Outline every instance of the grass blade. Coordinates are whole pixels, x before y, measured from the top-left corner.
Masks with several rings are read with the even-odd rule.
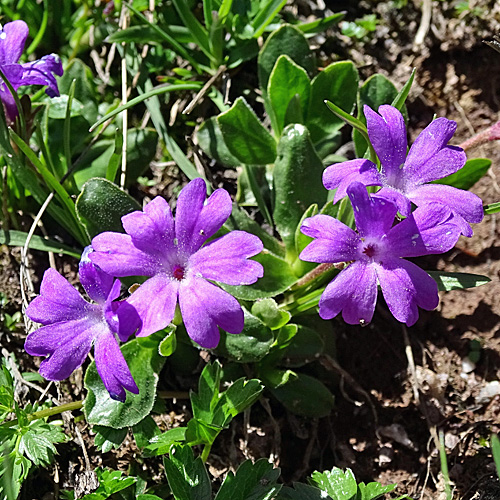
[[[181,90],[199,90],[203,84],[196,82],[191,83],[179,84],[168,85],[170,84],[161,85],[156,87],[152,87],[151,89],[135,98],[120,106],[97,121],[89,130],[90,133],[95,130],[100,125],[124,111],[134,106],[139,103],[156,96],[169,92]],[[159,101],[156,99],[156,104],[159,110],[160,105]]]
[[[172,2],[185,25],[188,28],[200,49],[201,49],[210,60],[215,61],[213,54],[211,52],[208,32],[195,17],[189,8],[187,2],[184,0],[172,0]]]
[[[41,236],[36,235],[32,235],[29,244],[29,248],[32,249],[49,252],[59,253],[71,256],[76,258],[80,258],[81,252],[69,246],[54,240],[42,238]],[[6,231],[4,230],[0,230],[0,244],[4,244],[9,246],[24,247],[27,239],[28,233],[15,230]]]
[[[286,0],[269,0],[259,11],[259,12],[252,22],[251,24],[254,31],[253,37],[257,38],[262,35],[265,29],[271,22],[278,12],[283,8],[286,3]]]
[[[156,25],[150,22],[140,11],[135,8],[130,4],[126,4],[127,8],[130,10],[144,22],[160,35],[162,39],[166,41],[176,52],[191,64],[198,74],[200,74],[203,72],[197,62],[190,56],[189,52],[172,37],[167,33]]]
[[[83,245],[88,244],[89,242],[76,216],[74,203],[69,194],[45,165],[40,160],[27,144],[12,130],[10,130],[10,136],[15,143],[28,159],[35,167],[43,178],[49,188],[54,191],[57,197],[69,214],[69,218],[65,218],[65,228]]]

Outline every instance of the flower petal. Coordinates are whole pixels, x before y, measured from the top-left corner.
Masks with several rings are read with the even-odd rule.
[[[141,337],[149,335],[165,328],[173,319],[175,312],[179,283],[177,280],[168,278],[166,275],[159,274],[149,279],[138,288],[126,301],[129,304],[134,307],[141,320],[141,325],[136,335]]]
[[[355,181],[360,182],[366,186],[378,185],[382,185],[382,181],[375,164],[368,160],[364,159],[357,159],[331,165],[324,170],[323,175],[323,183],[326,189],[330,190],[337,189],[334,198],[334,204],[347,195],[346,191],[349,185]]]
[[[26,315],[33,321],[46,325],[63,321],[78,319],[88,314],[88,311],[94,307],[83,299],[76,289],[62,276],[55,270],[49,267],[44,274],[40,290],[40,295],[31,302],[26,310]]]
[[[102,270],[89,259],[89,254],[93,252],[93,248],[91,246],[87,246],[82,254],[79,266],[79,277],[80,281],[88,295],[93,301],[101,304],[105,303],[113,285],[114,277]]]
[[[411,203],[407,196],[402,192],[390,186],[385,186],[374,194],[373,197],[382,198],[386,200],[395,205],[400,213],[405,216],[409,216],[411,213]]]
[[[326,215],[320,214],[309,218],[305,219],[301,227],[301,232],[310,237],[315,238],[301,253],[299,258],[305,261],[323,263],[330,263],[350,261],[356,259],[359,237],[356,232],[335,218]]]
[[[378,114],[365,104],[364,109],[369,137],[375,151],[380,160],[382,167],[382,173],[386,176],[390,183],[393,178],[401,176],[400,166],[404,164],[407,152],[407,143],[406,128],[403,116],[395,107],[387,105],[380,106],[378,110]]]
[[[425,171],[426,167],[432,169],[432,159],[439,151],[445,147],[455,132],[457,125],[454,121],[442,117],[434,120],[421,132],[411,147],[405,162],[404,170],[405,176],[409,179],[417,179],[432,176],[432,174],[427,175]]]
[[[46,93],[51,97],[55,97],[60,96],[57,83],[53,73],[59,76],[63,75],[63,68],[59,57],[55,54],[51,54],[45,56],[38,60],[31,62],[22,64],[23,72],[22,81],[22,85],[47,85]]]
[[[465,153],[460,147],[448,146],[442,149],[434,155],[424,164],[420,164],[418,169],[412,171],[405,168],[405,172],[409,185],[417,185],[443,178],[456,172],[464,166],[467,159]]]
[[[197,251],[206,240],[212,236],[220,229],[231,213],[232,209],[232,203],[228,192],[223,189],[219,189],[215,190],[204,205],[206,194],[206,185],[204,179],[196,178],[184,187],[178,197],[175,222],[176,237],[178,237],[179,249],[189,255]]]
[[[373,316],[377,298],[377,286],[376,273],[372,265],[368,265],[364,262],[357,261],[353,263],[339,273],[329,285],[325,289],[321,297],[319,304],[319,313],[322,319],[330,319],[336,316],[341,310],[343,319],[349,324],[365,324],[370,322]]]
[[[29,33],[29,29],[26,23],[22,19],[5,24],[0,31],[0,66],[7,64],[17,63],[22,55],[25,43]]]
[[[455,217],[459,218],[458,223],[461,228],[462,232],[465,236],[472,236],[472,229],[461,222],[460,218],[469,223],[478,223],[483,219],[484,213],[481,199],[473,193],[450,186],[439,184],[426,184],[428,185],[419,186],[408,194],[409,199],[418,206],[434,202],[437,202],[449,207]]]
[[[187,332],[192,339],[204,348],[214,348],[218,345],[220,337],[218,326],[230,333],[236,334],[242,332],[244,325],[244,314],[240,304],[233,296],[202,278],[192,278],[183,282],[179,290],[179,303],[183,319]]]
[[[241,231],[232,231],[202,248],[192,255],[188,264],[191,271],[202,274],[204,278],[232,285],[246,285],[254,283],[263,276],[263,266],[259,263],[248,258],[256,255],[263,250],[263,244],[257,236]]]
[[[32,355],[50,355],[40,365],[40,375],[49,380],[62,380],[69,377],[73,371],[82,365],[90,351],[93,341],[98,335],[107,330],[105,323],[86,319],[64,322],[43,327],[28,335],[25,345],[26,351]]]
[[[412,257],[443,253],[453,248],[461,234],[460,228],[452,221],[451,209],[439,203],[432,203],[418,208],[407,218],[392,228],[387,235],[386,242],[393,257]]]
[[[119,297],[121,289],[121,284],[119,280],[116,280],[110,293],[109,294],[103,307],[104,316],[111,332],[117,333],[120,340],[125,342],[141,325],[141,320],[135,308],[124,300],[120,301],[114,301]]]
[[[156,197],[144,207],[144,212],[136,211],[122,217],[122,223],[125,230],[131,237],[133,245],[140,250],[153,256],[159,256],[166,255],[175,250],[174,241],[175,237],[174,222],[170,207],[163,197]]]
[[[427,273],[413,263],[401,259],[387,260],[383,266],[377,266],[377,275],[384,297],[391,312],[397,320],[404,323],[408,326],[412,326],[418,319],[418,310],[417,306],[427,310],[435,309],[439,303],[438,289],[437,284]]]
[[[105,232],[96,236],[92,241],[92,246],[95,251],[89,254],[90,260],[104,271],[116,277],[131,276],[153,276],[157,271],[161,270],[161,264],[157,258],[138,249],[132,242],[131,236],[124,234],[112,232]]]
[[[110,331],[100,334],[96,341],[94,349],[96,368],[102,380],[112,399],[124,402],[126,398],[125,389],[135,394],[139,394],[139,390],[133,378],[117,342],[113,334]]]
[[[397,207],[393,204],[377,196],[370,196],[363,184],[355,182],[350,185],[347,192],[352,204],[357,231],[361,237],[377,237],[385,235],[393,225],[395,217],[397,213]]]

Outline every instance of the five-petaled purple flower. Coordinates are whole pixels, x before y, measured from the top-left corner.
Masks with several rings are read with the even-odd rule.
[[[368,135],[381,163],[380,173],[374,163],[365,159],[357,159],[332,165],[324,171],[323,182],[326,188],[332,190],[337,188],[334,201],[338,201],[346,195],[346,191],[351,182],[357,181],[367,186],[382,186],[376,195],[394,202],[402,215],[407,216],[411,213],[411,202],[418,206],[437,202],[447,206],[451,209],[454,221],[465,236],[472,236],[472,229],[468,223],[476,223],[481,221],[484,216],[481,199],[472,193],[449,186],[430,182],[457,172],[465,163],[467,157],[461,148],[446,145],[456,131],[456,122],[443,118],[439,118],[430,123],[419,135],[407,154],[406,128],[403,117],[397,109],[388,105],[379,106],[379,115],[365,104],[364,111],[367,122]]]
[[[233,231],[205,245],[203,244],[220,229],[231,213],[232,205],[230,195],[223,189],[214,190],[205,205],[206,193],[205,181],[199,178],[190,182],[181,192],[178,198],[175,221],[167,203],[162,197],[156,197],[145,207],[143,212],[134,212],[123,217],[122,221],[126,234],[106,232],[96,236],[91,243],[95,251],[91,256],[92,261],[105,271],[115,276],[146,276],[150,278],[136,290],[127,301],[136,309],[142,321],[137,336],[146,336],[164,328],[172,321],[178,300],[185,327],[190,337],[202,347],[213,348],[217,346],[220,337],[218,326],[230,333],[240,333],[244,325],[244,314],[238,301],[231,295],[209,281],[214,281],[231,285],[254,284],[263,274],[262,264],[247,258],[257,255],[263,248],[262,242],[254,235],[241,231]]]
[[[350,324],[366,324],[372,320],[377,298],[378,283],[390,310],[396,319],[410,326],[418,319],[418,306],[429,311],[438,306],[438,285],[427,273],[411,262],[402,259],[402,257],[412,257],[444,252],[453,247],[460,235],[460,229],[453,222],[450,208],[437,203],[418,208],[403,221],[392,226],[398,209],[394,204],[376,196],[369,196],[364,185],[355,181],[346,190],[353,206],[357,232],[332,217],[325,215],[317,215],[305,220],[301,228],[302,233],[315,239],[299,254],[302,260],[321,263],[352,262],[337,275],[324,291],[319,303],[319,314],[324,319],[331,319],[341,311],[344,320]]]
[[[28,353],[35,356],[48,356],[40,365],[40,374],[50,380],[63,380],[84,362],[93,344],[97,371],[112,398],[124,402],[126,397],[125,389],[137,395],[139,391],[119,347],[115,334],[124,342],[138,328],[140,321],[135,310],[125,302],[112,302],[120,296],[120,282],[98,268],[88,258],[91,248],[87,247],[82,257],[79,270],[80,280],[88,295],[96,303],[90,303],[83,299],[76,289],[54,269],[48,269],[44,275],[39,296],[32,301],[26,310],[27,316],[34,321],[46,325],[29,334],[24,347]]]
[[[54,74],[60,76],[64,73],[59,57],[55,53],[45,56],[38,60],[18,65],[29,31],[27,24],[22,19],[0,26],[0,68],[16,92],[21,86],[32,85],[47,85],[46,93],[51,97],[59,96],[58,86]],[[14,122],[18,114],[14,98],[5,84],[0,77],[0,98],[4,105],[7,113],[7,118],[10,122]]]

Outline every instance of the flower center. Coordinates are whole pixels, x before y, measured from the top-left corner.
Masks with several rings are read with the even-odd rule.
[[[373,244],[368,244],[363,248],[362,253],[366,255],[368,258],[372,258],[375,255],[376,251],[376,246]]]
[[[175,265],[173,269],[173,276],[176,280],[181,281],[183,280],[185,275],[185,268],[179,265]]]

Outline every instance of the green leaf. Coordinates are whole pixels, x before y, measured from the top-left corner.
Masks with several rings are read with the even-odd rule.
[[[145,128],[143,129],[129,129],[127,132],[127,166],[125,182],[127,186],[136,181],[139,176],[143,174],[148,167],[150,163],[155,157],[158,145],[158,134],[153,128]],[[74,176],[78,189],[82,189],[83,185],[92,178],[99,177],[103,178],[107,177],[108,168],[115,152],[115,139],[105,139],[95,143],[82,158],[81,163],[84,166],[76,171]],[[121,131],[116,133],[121,136]],[[121,149],[118,156],[120,159]],[[114,178],[109,180],[114,181]]]
[[[136,482],[138,478],[132,477],[123,477],[123,471],[110,470],[99,467],[95,469],[99,486],[97,490],[93,493],[86,495],[82,500],[107,500],[110,496],[127,488]]]
[[[329,65],[313,79],[311,87],[311,97],[307,114],[307,119],[306,124],[311,134],[312,141],[315,143],[330,137],[344,125],[344,120],[332,113],[325,104],[325,100],[329,100],[346,113],[349,114],[353,111],[357,96],[358,91],[359,77],[358,72],[354,64],[350,61],[341,61]]]
[[[262,125],[254,112],[243,97],[238,97],[231,108],[217,117],[217,120],[229,152],[243,163],[249,165],[261,165],[273,163],[276,157],[276,142],[267,130]]]
[[[260,396],[264,388],[260,380],[240,378],[233,383],[221,396],[213,412],[213,423],[223,428],[227,426],[235,416],[251,406]]]
[[[91,428],[95,434],[94,443],[97,449],[104,453],[110,452],[113,448],[118,449],[121,445],[125,439],[128,433],[128,428],[117,429],[101,425],[95,425]]]
[[[489,204],[483,207],[485,215],[493,214],[496,213],[500,212],[500,202],[496,202],[496,203]]]
[[[394,491],[397,485],[395,484],[384,486],[382,484],[375,482],[371,482],[365,485],[364,483],[359,483],[358,487],[359,491],[358,496],[361,500],[375,500],[382,497],[387,493]]]
[[[198,393],[191,392],[190,396],[192,407],[194,417],[202,421],[211,422],[213,410],[218,402],[219,396],[219,390],[221,374],[221,364],[216,360],[214,363],[206,365],[200,376],[198,384]]]
[[[132,427],[133,434],[138,448],[143,448],[147,446],[154,437],[161,435],[161,432],[158,426],[152,417],[149,415],[141,421]]]
[[[28,427],[27,431],[23,433],[19,445],[19,453],[26,455],[28,459],[32,461],[34,465],[41,466],[48,466],[52,461],[54,455],[57,452],[54,443],[60,443],[66,441],[66,436],[60,428],[54,425],[45,423],[42,419],[33,423]]]
[[[176,326],[169,326],[164,330],[166,334],[162,341],[160,342],[159,347],[159,353],[161,356],[168,357],[172,355],[175,351],[177,346]]]
[[[201,445],[211,445],[215,440],[221,431],[223,427],[205,422],[195,418],[193,418],[188,422],[185,437],[186,441],[190,446]]]
[[[241,162],[230,152],[226,145],[216,117],[212,117],[202,123],[196,134],[199,146],[208,156],[226,166],[235,167],[240,166]]]
[[[235,474],[228,472],[214,500],[270,500],[276,497],[281,488],[277,483],[280,473],[280,469],[276,468],[266,459],[263,458],[253,463],[249,460],[242,463],[237,470]]]
[[[80,194],[77,199],[76,204],[76,211],[79,219],[86,228],[88,233],[92,237],[102,232],[107,231],[123,232],[123,228],[121,222],[121,217],[134,211],[141,210],[140,205],[129,195],[113,183],[103,178],[94,178],[85,183]]]
[[[346,469],[345,473],[340,469],[335,467],[330,471],[326,471],[322,473],[315,471],[311,476],[311,483],[328,494],[334,500],[355,500],[357,493],[357,485],[355,477],[350,469]]]
[[[305,211],[311,204],[316,203],[323,205],[327,200],[327,192],[322,183],[323,165],[312,144],[307,128],[299,124],[286,126],[278,146],[278,154],[275,165],[273,175],[274,192],[275,196],[273,217],[278,231],[285,244],[287,251],[293,261],[296,257],[295,252],[295,235],[297,227]]]
[[[314,35],[319,33],[323,33],[330,27],[338,23],[345,17],[346,13],[347,12],[343,11],[326,17],[320,18],[311,22],[297,24],[296,27],[301,30],[304,34],[309,35]]]
[[[334,406],[334,397],[324,384],[317,379],[308,375],[297,373],[295,377],[290,377],[287,382],[275,388],[270,389],[272,394],[291,412],[305,417],[311,417],[315,418],[324,417],[330,414]]]
[[[494,461],[497,473],[497,475],[500,479],[500,442],[499,438],[496,434],[492,434],[491,439],[491,448]]]
[[[266,355],[274,341],[273,335],[270,329],[263,324],[259,319],[245,310],[245,324],[242,332],[236,335],[223,332],[221,335],[221,339],[217,349],[226,357],[232,360],[242,363],[249,363],[258,361]]]
[[[172,445],[170,452],[170,458],[164,457],[164,463],[165,471],[169,485],[176,500],[209,500],[211,497],[211,484],[205,467],[200,457],[195,460],[190,446]]]
[[[164,362],[164,358],[159,355],[156,348],[146,348],[137,338],[126,343],[122,348],[122,352],[140,392],[136,395],[127,391],[127,397],[124,403],[111,399],[98,374],[94,362],[90,365],[85,375],[84,384],[88,391],[84,406],[87,423],[103,425],[119,429],[137,424],[148,415],[153,407],[156,396],[156,388],[158,381],[158,374]]]
[[[171,446],[176,443],[180,443],[185,441],[187,428],[185,427],[176,427],[171,429],[170,429],[165,432],[151,438],[150,443],[144,448],[143,452],[145,457],[158,456],[166,454],[169,452]]]
[[[352,127],[364,137],[368,138],[368,135],[366,125],[361,121],[348,113],[347,113],[330,101],[326,100],[325,103],[329,110],[340,118],[346,123]]]
[[[263,33],[266,27],[271,23],[273,19],[277,14],[284,6],[286,4],[286,0],[268,0],[261,3],[258,13],[253,20],[251,24],[254,31],[253,35],[254,39],[260,37]]]
[[[378,111],[379,106],[385,104],[391,104],[398,96],[398,92],[393,83],[382,74],[376,74],[369,77],[359,90],[358,109],[358,118],[366,122],[363,112],[363,106],[367,105],[375,111]],[[368,146],[368,142],[364,136],[360,136],[356,131],[353,131],[353,137],[355,145],[356,155],[359,159],[363,157]]]
[[[50,239],[41,237],[37,235],[32,235],[30,239],[29,248],[42,251],[68,255],[76,258],[80,258],[81,252],[66,245]],[[15,246],[24,247],[28,234],[21,231],[11,230],[8,231],[0,230],[0,244],[5,244],[11,246]]]
[[[215,60],[210,48],[210,44],[208,32],[191,12],[189,4],[184,0],[171,0],[184,24],[189,30],[195,41],[202,51],[211,59]]]
[[[449,291],[458,289],[471,288],[483,285],[491,281],[491,279],[485,276],[481,275],[465,273],[458,273],[438,271],[426,271],[438,284],[438,290]]]
[[[322,336],[314,329],[302,325],[298,325],[297,333],[294,335],[284,353],[283,361],[285,366],[294,368],[302,366],[317,359],[323,352],[325,347],[325,343]]]
[[[291,317],[289,312],[279,308],[279,307],[275,300],[271,298],[267,298],[256,301],[252,306],[251,313],[272,330],[280,329],[290,321]]]
[[[399,110],[404,110],[404,106],[414,80],[416,73],[416,68],[414,68],[408,80],[394,99],[391,104],[391,105],[395,107]]]
[[[64,73],[58,80],[58,86],[61,96],[69,93],[74,80],[75,82],[74,96],[77,101],[83,105],[78,114],[82,116],[90,124],[96,120],[98,112],[98,107],[96,97],[96,93],[91,82],[93,77],[90,68],[79,59],[73,59],[69,64],[65,66]],[[66,105],[64,108],[64,119],[66,112]],[[50,114],[50,107],[48,111]]]
[[[488,159],[478,158],[467,160],[464,166],[459,170],[453,174],[432,182],[439,184],[449,185],[459,189],[468,190],[487,173],[491,165],[492,161]]]
[[[61,96],[53,98],[47,101],[48,111],[48,117],[52,119],[65,119],[69,100],[69,95],[61,95]],[[79,116],[83,113],[84,106],[81,102],[74,98],[71,101],[71,117]]]
[[[298,278],[294,273],[291,267],[286,261],[264,249],[260,254],[252,259],[263,264],[264,270],[264,276],[258,280],[255,284],[242,286],[232,286],[223,284],[219,285],[238,299],[253,301],[259,299],[273,297],[283,292],[296,282]]]
[[[308,485],[300,483],[293,483],[294,488],[284,487],[280,493],[279,500],[332,500],[331,497],[321,490],[315,487]]]
[[[314,69],[314,59],[308,43],[302,32],[297,28],[290,25],[283,25],[269,36],[259,54],[258,59],[258,75],[260,88],[265,92],[268,87],[268,83],[270,75],[278,58],[282,55],[287,55],[297,64],[302,67],[311,75]]]
[[[311,83],[306,71],[302,67],[297,64],[287,55],[282,55],[278,59],[269,77],[268,90],[268,95],[276,120],[276,134],[280,135],[285,125],[285,118],[290,101],[298,94],[300,102],[300,107],[302,111],[302,116],[305,117],[308,109],[311,89]],[[304,123],[302,118],[298,123]]]

